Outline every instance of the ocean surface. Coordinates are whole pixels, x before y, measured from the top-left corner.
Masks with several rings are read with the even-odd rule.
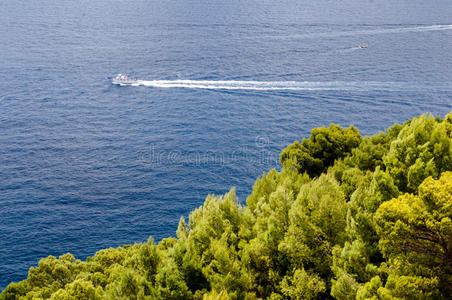
[[[175,234],[179,218],[200,206],[208,193],[222,194],[234,187],[243,205],[256,178],[272,168],[279,168],[279,152],[287,145],[308,136],[312,128],[336,123],[345,126],[353,124],[366,136],[426,112],[443,117],[452,109],[452,2],[448,0],[355,0],[335,1],[313,0],[221,0],[59,0],[1,0],[0,5],[0,291],[10,282],[25,279],[30,266],[36,266],[40,258],[70,252],[82,260],[103,248],[144,241],[151,235],[156,241]],[[114,86],[110,81],[119,72],[138,78],[138,86]]]

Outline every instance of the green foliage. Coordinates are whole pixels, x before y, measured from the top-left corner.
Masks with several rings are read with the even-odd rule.
[[[426,178],[430,176],[437,178],[443,172],[452,169],[452,112],[444,120],[436,119],[429,115],[423,115],[406,122],[397,137],[391,144],[389,151],[383,159],[389,173],[394,179],[399,189],[405,192],[415,192],[420,183]]]
[[[10,300],[14,300],[22,298],[25,294],[31,290],[28,280],[23,280],[23,281],[16,283],[12,283],[7,286],[0,295],[0,299]]]
[[[292,276],[287,276],[283,278],[282,285],[282,290],[283,294],[291,299],[314,299],[320,295],[318,294],[325,292],[325,284],[318,276],[314,275],[310,275],[303,269],[297,269]]]
[[[329,288],[332,275],[330,266],[332,263],[332,247],[336,244],[342,244],[344,240],[346,205],[344,196],[337,182],[332,175],[322,175],[317,179],[305,185],[301,188],[297,198],[290,210],[289,216],[290,224],[285,234],[285,238],[279,246],[279,250],[286,255],[288,260],[293,268],[305,269],[314,275],[318,275],[324,284]]]
[[[78,279],[65,286],[65,289],[60,289],[56,292],[51,295],[51,300],[91,300],[103,299],[103,293],[101,288],[95,289],[91,281],[87,281],[80,279]]]
[[[346,129],[342,129],[339,125],[331,124],[329,128],[316,128],[311,131],[311,135],[309,139],[303,139],[302,143],[296,142],[282,151],[280,158],[281,164],[288,169],[294,169],[301,173],[305,172],[312,176],[318,176],[330,166],[333,165],[334,161],[347,155],[356,147],[361,143],[361,137],[359,132],[355,127],[351,126]]]
[[[378,294],[378,290],[382,287],[382,282],[379,276],[375,276],[368,282],[358,290],[356,297],[356,299],[360,300],[369,299],[378,299],[377,294]]]
[[[0,300],[13,299],[273,299],[429,299],[448,299],[452,292],[452,122],[452,112],[444,120],[424,115],[375,135],[362,138],[354,127],[343,129],[336,125],[312,130],[310,137],[287,147],[281,154],[282,171],[270,170],[257,180],[243,208],[238,202],[233,189],[223,196],[208,195],[202,206],[192,212],[187,220],[181,216],[175,237],[164,238],[157,246],[150,237],[148,242],[101,250],[84,261],[76,260],[70,253],[57,258],[50,256],[41,260],[37,267],[30,268],[27,280],[10,284],[0,295]]]
[[[218,294],[215,290],[211,290],[213,291],[207,294],[204,294],[203,299],[204,300],[229,300],[230,298],[227,292],[228,291],[223,290],[219,293]]]
[[[364,171],[374,171],[378,167],[384,170],[385,166],[382,158],[386,155],[390,148],[391,142],[396,139],[402,127],[401,125],[395,124],[386,131],[387,132],[377,134],[369,137],[364,137],[358,147],[352,149],[351,155],[345,158],[347,165],[356,167]]]
[[[416,290],[422,292],[426,295],[441,294],[445,297],[452,295],[452,172],[444,172],[438,181],[429,176],[418,188],[419,195],[406,194],[385,203],[381,205],[376,214],[375,219],[378,234],[380,238],[379,244],[383,254],[394,267],[390,279],[386,284],[385,288],[391,291],[392,295],[415,295]]]

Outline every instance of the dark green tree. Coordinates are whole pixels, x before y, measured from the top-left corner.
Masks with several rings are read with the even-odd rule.
[[[300,173],[308,173],[310,177],[318,176],[334,163],[336,159],[342,158],[351,153],[352,149],[357,147],[361,141],[361,136],[359,132],[355,127],[351,126],[346,129],[342,129],[339,125],[331,124],[329,128],[317,128],[312,130],[309,139],[303,139],[302,143],[295,142],[282,151],[280,158],[281,163],[285,168],[297,170]]]

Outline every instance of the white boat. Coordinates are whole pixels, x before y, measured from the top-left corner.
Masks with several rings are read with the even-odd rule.
[[[138,80],[135,78],[131,78],[127,76],[129,75],[123,74],[119,74],[111,80],[113,84],[122,85],[134,85],[138,84]]]

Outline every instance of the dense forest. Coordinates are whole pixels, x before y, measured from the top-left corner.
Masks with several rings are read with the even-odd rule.
[[[41,259],[37,267],[30,268],[27,279],[10,285],[1,293],[0,299],[275,299],[309,299],[313,298],[366,299],[451,299],[452,288],[452,111],[443,119],[426,114],[388,128],[385,132],[363,137],[353,125],[345,129],[333,124],[329,127],[313,129],[309,138],[289,145],[280,155],[282,171],[270,170],[257,180],[245,206],[240,205],[233,190],[222,196],[208,195],[203,205],[190,214],[188,221],[181,217],[176,236],[164,239],[157,244],[150,237],[148,242],[101,250],[84,261],[76,260],[72,254]]]

